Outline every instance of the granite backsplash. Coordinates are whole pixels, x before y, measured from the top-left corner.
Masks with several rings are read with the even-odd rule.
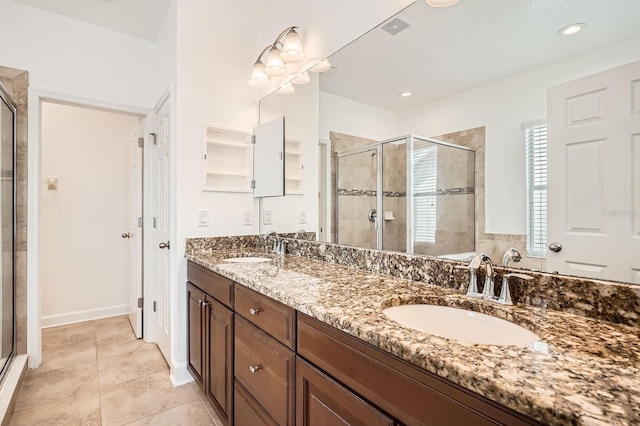
[[[514,303],[566,312],[591,318],[638,327],[640,310],[640,286],[614,282],[600,281],[591,279],[496,266],[496,294],[500,293],[503,274],[513,272],[525,272],[534,278],[527,281],[511,278],[511,295]],[[465,293],[469,280],[468,272],[459,266],[466,266],[465,262],[402,253],[360,248],[313,241],[315,233],[309,232],[304,235],[305,239],[293,239],[293,234],[280,235],[287,241],[287,254],[358,269],[372,273],[387,275],[459,290]],[[273,242],[272,240],[266,241],[258,235],[200,238],[186,239],[186,253],[193,253],[212,250],[236,250],[241,249],[268,252]],[[479,283],[483,283],[482,272],[477,279]]]

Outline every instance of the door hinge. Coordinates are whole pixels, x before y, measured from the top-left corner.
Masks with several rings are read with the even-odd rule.
[[[139,137],[138,140],[138,147],[143,148],[144,146],[144,139],[143,137]]]
[[[156,312],[157,310],[157,302],[155,301],[153,301],[153,311]]]
[[[143,224],[143,220],[142,217],[139,217],[137,223],[139,228],[142,228]]]
[[[250,138],[250,142],[251,144],[255,144],[256,142],[256,135],[251,135]]]
[[[138,308],[143,308],[143,298],[138,298],[137,303]]]
[[[251,189],[255,189],[256,182],[255,180],[251,180]]]
[[[149,135],[153,140],[153,144],[156,145],[157,145],[157,141],[156,134],[154,133],[149,133]]]
[[[153,217],[153,227],[156,228],[157,228],[157,218],[155,217]]]

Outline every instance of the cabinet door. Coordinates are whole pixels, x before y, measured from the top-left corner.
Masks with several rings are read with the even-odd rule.
[[[237,380],[235,386],[235,391],[234,402],[235,400],[234,414],[235,426],[278,426],[277,422],[269,415],[251,395]]]
[[[206,298],[206,294],[190,283],[187,284],[187,304],[188,326],[188,361],[189,359],[188,369],[198,385],[204,390],[204,347],[204,315],[203,304]]]
[[[296,365],[297,388],[296,405],[297,418],[296,425],[301,426],[343,426],[347,425],[370,426],[394,426],[394,421],[359,397],[330,378],[297,356]]]
[[[228,425],[233,425],[233,364],[234,312],[208,296],[206,300],[207,314],[207,341],[208,345],[207,358],[206,394],[223,422]]]

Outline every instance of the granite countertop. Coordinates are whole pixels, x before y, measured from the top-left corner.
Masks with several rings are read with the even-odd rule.
[[[459,291],[419,282],[371,273],[296,256],[284,256],[281,260],[262,263],[228,263],[222,259],[239,256],[271,256],[263,252],[246,250],[204,250],[184,255],[187,259],[294,308],[411,363],[547,424],[618,425],[640,424],[640,338],[637,328],[546,309],[523,306],[503,306],[467,297]],[[382,312],[385,307],[408,303],[426,303],[453,306],[485,313],[512,321],[532,331],[541,337],[541,341],[528,347],[481,345],[450,340],[404,327],[386,317]]]

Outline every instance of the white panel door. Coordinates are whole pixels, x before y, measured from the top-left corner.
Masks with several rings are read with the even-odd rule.
[[[548,242],[562,244],[561,251],[548,251],[547,264],[548,270],[588,277],[640,283],[640,61],[549,88],[548,94]]]
[[[143,235],[142,227],[139,227],[139,220],[142,216],[142,184],[143,162],[143,152],[138,143],[138,138],[142,137],[142,120],[139,120],[132,132],[129,142],[128,187],[128,218],[129,224],[127,233],[123,234],[123,238],[128,238],[128,276],[129,298],[129,319],[135,334],[137,338],[142,338],[143,328],[143,311],[138,302],[143,296],[142,279]]]
[[[156,130],[155,143],[152,148],[153,156],[152,184],[153,232],[152,256],[154,264],[154,268],[156,288],[156,313],[155,317],[156,323],[156,342],[168,363],[170,361],[170,256],[169,227],[170,223],[169,192],[170,184],[169,180],[170,112],[169,107],[170,103],[168,98],[156,113]]]

